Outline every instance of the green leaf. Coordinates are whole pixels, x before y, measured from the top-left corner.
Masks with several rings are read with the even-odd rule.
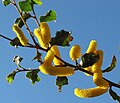
[[[14,70],[13,72],[7,75],[6,79],[9,84],[11,84],[13,81],[15,77],[16,73]]]
[[[67,85],[68,85],[68,78],[66,77],[57,77],[56,80],[56,84],[58,88],[58,91],[61,92],[62,86]]]
[[[117,93],[115,93],[112,89],[111,87],[109,90],[109,93],[112,98],[112,99],[116,100],[120,103],[120,96],[117,95]]]
[[[33,0],[36,4],[41,5],[42,5],[42,4],[41,0]]]
[[[54,10],[50,10],[44,15],[46,16],[40,16],[40,21],[43,22],[50,22],[54,20],[55,22],[56,18],[56,12]]]
[[[19,1],[19,6],[21,10],[21,11],[28,12],[33,10],[33,4],[31,0],[26,0],[24,1]]]
[[[1,2],[5,5],[3,6],[7,6],[12,2],[10,0],[4,0]]]
[[[99,55],[94,54],[96,53],[90,52],[92,53],[85,53],[81,58],[81,65],[83,68],[91,66],[98,61],[99,57]]]
[[[22,45],[19,40],[18,37],[15,37],[11,42],[10,40],[10,45],[12,46],[19,47],[17,46],[22,46]]]
[[[50,44],[52,45],[65,46],[70,46],[69,42],[73,40],[73,37],[71,36],[71,32],[63,30],[59,31],[57,31],[56,36],[52,38]]]
[[[35,69],[37,70],[32,70],[28,72],[27,71],[26,77],[30,79],[31,80],[33,85],[36,83],[34,82],[39,82],[40,81],[40,77],[38,75],[39,69]]]
[[[18,25],[21,29],[23,25],[24,27],[24,24],[21,18],[20,17],[15,20],[15,24],[19,24]],[[23,16],[24,21],[26,22],[31,16],[29,13],[24,13]]]
[[[104,70],[102,71],[103,73],[112,71],[114,68],[115,68],[117,59],[116,60],[115,54],[112,59],[112,61],[109,67],[108,67]]]

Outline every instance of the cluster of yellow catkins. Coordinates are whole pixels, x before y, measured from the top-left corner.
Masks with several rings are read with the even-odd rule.
[[[96,86],[97,84],[97,87],[93,88],[83,89],[77,88],[74,90],[74,94],[79,97],[83,98],[87,98],[94,97],[101,95],[108,91],[109,85],[109,83],[105,80],[102,78],[102,72],[101,68],[103,60],[103,51],[101,50],[96,50],[97,46],[97,44],[95,40],[92,40],[89,45],[88,49],[87,49],[86,53],[94,52],[94,53],[99,55],[100,58],[99,59],[95,64],[92,64],[94,65],[86,68],[84,69],[93,73],[93,81]],[[87,73],[85,74],[88,76],[89,76]]]
[[[84,69],[93,73],[93,82],[98,86],[94,88],[83,89],[77,88],[74,90],[74,94],[79,97],[84,98],[86,98],[98,96],[103,94],[108,91],[109,85],[107,81],[102,78],[102,72],[101,68],[103,59],[103,51],[101,50],[97,50],[97,44],[95,40],[92,40],[89,45],[88,49],[87,49],[86,53],[88,53],[92,52],[99,55],[100,58],[99,59],[93,66],[88,66],[90,67],[84,68]],[[58,47],[55,45],[50,48],[50,49],[47,53],[42,64],[39,67],[40,71],[45,74],[47,74],[53,76],[70,76],[74,74],[74,69],[71,67],[63,67],[64,63],[60,61],[60,60],[55,57],[56,56],[61,59],[60,53]],[[39,42],[41,46],[42,47],[46,49],[49,47],[50,47],[51,36],[49,27],[47,23],[45,22],[41,22],[39,28],[34,29],[34,33]],[[20,28],[17,24],[14,24],[12,27],[13,30],[16,34],[20,42],[23,46],[26,46],[28,42],[28,40],[25,36],[21,29]],[[69,54],[72,61],[75,61],[79,59],[81,55],[81,49],[79,45],[74,45],[70,50]],[[86,73],[85,73],[88,77],[90,75]],[[51,63],[54,62],[54,65]]]

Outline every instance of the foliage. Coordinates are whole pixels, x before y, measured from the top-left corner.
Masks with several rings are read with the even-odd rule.
[[[41,72],[45,74],[53,76],[57,76],[56,81],[56,86],[58,87],[58,91],[61,92],[64,85],[68,85],[68,80],[67,76],[72,76],[76,71],[80,71],[88,74],[92,76],[93,76],[93,81],[96,86],[97,84],[97,87],[93,88],[89,88],[84,90],[77,88],[75,89],[74,94],[82,98],[94,97],[99,96],[103,94],[109,90],[109,93],[111,97],[119,102],[120,102],[120,98],[115,91],[113,91],[112,87],[120,88],[120,85],[109,80],[103,77],[103,73],[111,72],[115,67],[116,66],[116,62],[117,60],[115,56],[113,56],[111,64],[105,70],[101,70],[102,63],[103,59],[103,54],[102,50],[96,49],[97,45],[97,42],[93,39],[88,48],[88,50],[81,57],[80,46],[77,45],[79,49],[77,48],[72,55],[75,59],[76,64],[71,64],[66,61],[63,60],[60,56],[60,54],[55,54],[55,53],[54,49],[52,52],[51,47],[55,45],[55,46],[60,47],[60,46],[65,47],[70,46],[70,42],[74,39],[71,35],[72,32],[62,29],[59,31],[57,31],[55,36],[51,38],[50,30],[48,30],[49,28],[48,22],[56,21],[56,11],[54,10],[50,10],[43,16],[40,15],[38,19],[36,16],[36,13],[34,9],[34,5],[42,6],[42,1],[40,0],[22,0],[17,2],[16,0],[3,0],[2,2],[5,7],[9,5],[13,5],[16,9],[20,16],[16,18],[14,24],[19,28],[20,34],[16,28],[15,32],[19,33],[16,38],[11,39],[1,34],[0,35],[3,38],[10,41],[10,45],[16,47],[30,48],[34,48],[36,50],[36,54],[32,60],[36,60],[39,64],[40,66],[35,69],[29,69],[25,68],[20,64],[23,59],[22,57],[18,56],[18,55],[13,58],[13,62],[15,62],[17,66],[17,68],[7,75],[6,79],[9,84],[11,84],[14,80],[17,73],[21,72],[25,72],[26,74],[26,78],[27,78],[31,81],[33,85],[37,82],[40,82],[40,78],[38,74]],[[35,33],[30,29],[28,23],[27,25],[27,20],[31,18],[35,21],[39,31],[39,34],[37,31],[37,38],[35,38]],[[33,42],[33,44],[32,44],[27,41],[25,45],[21,43],[26,41],[23,39],[22,27],[25,26]],[[57,60],[61,61],[59,65],[52,65],[52,64],[54,57]],[[42,52],[47,52],[47,54],[44,58],[44,60],[42,60]],[[44,45],[47,41],[47,45],[48,44],[46,48],[44,48],[40,45]],[[78,63],[78,59],[80,59],[80,57],[82,62]],[[43,41],[38,43],[35,39],[38,39],[38,41]],[[27,39],[24,34],[24,38],[27,40]],[[48,39],[45,37],[49,37]],[[58,48],[57,51],[59,53]],[[72,73],[69,75],[67,74]],[[40,25],[43,24],[42,26]]]

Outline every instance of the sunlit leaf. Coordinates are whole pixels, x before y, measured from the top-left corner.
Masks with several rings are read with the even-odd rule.
[[[108,67],[104,70],[102,71],[103,73],[112,71],[115,67],[116,65],[116,61],[117,61],[115,56],[113,56],[112,61],[109,67]]]
[[[42,4],[41,0],[33,0],[36,4],[41,5],[42,5]]]
[[[38,75],[39,69],[35,70],[32,70],[28,72],[27,71],[26,77],[30,79],[33,85],[36,83],[34,82],[39,82],[40,81],[40,77]]]
[[[61,90],[64,85],[68,85],[68,78],[66,77],[57,77],[56,80],[56,84],[58,87],[58,91],[61,92]]]
[[[44,15],[46,16],[40,16],[40,21],[43,22],[50,22],[54,20],[55,22],[56,18],[56,12],[54,10],[50,10]]]
[[[3,6],[7,6],[12,2],[10,0],[2,0],[2,3],[5,5]]]
[[[21,10],[21,11],[28,12],[33,10],[33,5],[31,0],[25,0],[23,1],[19,1],[19,6]]]
[[[109,92],[109,93],[112,98],[112,99],[116,100],[120,103],[120,96],[117,95],[117,93],[115,93],[110,87]]]
[[[63,30],[60,31],[57,31],[56,36],[52,38],[50,44],[52,45],[65,46],[70,46],[70,44],[69,44],[71,40],[72,42],[73,38],[71,35],[71,32]]]
[[[16,73],[14,70],[13,72],[7,75],[6,79],[9,84],[11,84],[13,81],[15,77]]]
[[[15,20],[15,24],[19,24],[18,25],[20,28],[23,26],[24,26],[24,24],[21,18],[20,17]],[[31,16],[29,13],[24,13],[23,16],[24,21],[26,22]]]
[[[90,52],[92,53],[85,53],[81,58],[81,65],[83,68],[91,66],[98,61],[99,57],[99,55],[94,54],[96,53]]]

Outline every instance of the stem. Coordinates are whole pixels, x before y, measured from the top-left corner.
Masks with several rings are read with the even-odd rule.
[[[36,23],[38,26],[39,28],[40,25],[38,20],[36,16],[36,14],[33,6],[33,10],[32,10],[34,15],[33,18],[35,19]]]
[[[37,45],[36,41],[35,41],[33,33],[31,32],[27,24],[23,18],[22,13],[19,9],[15,1],[15,0],[14,1],[12,4],[13,4],[20,15],[20,19],[21,18],[23,22],[26,27],[26,29],[30,35],[35,45]]]
[[[1,34],[0,33],[0,37],[1,37],[7,40],[12,41],[13,41],[13,40]]]

